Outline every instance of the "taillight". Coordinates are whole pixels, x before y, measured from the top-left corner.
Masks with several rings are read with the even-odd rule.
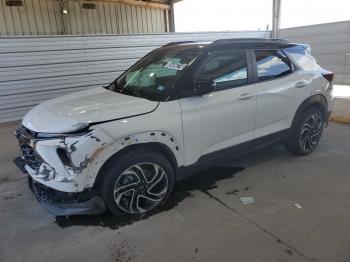
[[[334,73],[332,72],[326,72],[322,73],[322,74],[324,78],[326,78],[329,82],[333,82],[332,81],[334,77]]]

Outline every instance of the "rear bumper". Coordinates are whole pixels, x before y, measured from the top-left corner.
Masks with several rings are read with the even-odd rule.
[[[36,181],[28,174],[28,183],[31,190],[41,205],[50,213],[56,216],[62,216],[83,215],[88,214],[92,215],[96,215],[104,213],[106,209],[104,203],[102,199],[93,189],[85,190],[82,192],[70,193],[60,191],[46,186]],[[24,173],[27,173],[24,167],[25,162],[19,157],[14,160],[15,165]]]

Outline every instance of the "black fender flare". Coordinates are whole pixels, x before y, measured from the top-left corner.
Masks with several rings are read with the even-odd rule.
[[[109,158],[102,166],[98,172],[95,179],[93,187],[98,190],[100,189],[100,185],[101,183],[104,179],[105,170],[109,168],[109,166],[115,164],[115,162],[121,154],[126,154],[131,152],[137,149],[152,150],[158,152],[164,156],[169,162],[173,168],[174,170],[175,175],[175,179],[176,179],[178,171],[178,163],[176,158],[174,154],[168,146],[164,144],[157,142],[149,142],[147,143],[143,143],[131,145],[127,146],[113,155],[109,157]]]
[[[328,105],[327,100],[324,95],[320,94],[318,94],[310,97],[306,99],[301,103],[296,112],[293,119],[291,127],[293,131],[295,127],[295,126],[305,110],[306,110],[313,107],[317,108],[322,111],[323,116],[327,123],[328,123],[327,114],[328,116]]]

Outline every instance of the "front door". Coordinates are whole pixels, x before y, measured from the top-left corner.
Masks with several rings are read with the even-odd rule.
[[[196,96],[180,99],[181,106],[186,157],[186,165],[194,164],[202,156],[210,154],[214,152],[226,152],[228,148],[238,145],[253,139],[256,110],[256,86],[249,84],[248,79],[250,70],[248,70],[247,59],[248,53],[244,50],[227,50],[223,51],[215,51],[211,53],[203,64],[194,75],[195,80],[213,80],[215,84],[215,91],[211,93],[200,96]]]

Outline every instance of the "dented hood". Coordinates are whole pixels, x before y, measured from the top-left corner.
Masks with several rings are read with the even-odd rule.
[[[77,127],[86,124],[123,118],[151,112],[157,107],[158,102],[132,96],[125,95],[107,90],[101,87],[75,93],[47,101],[35,107],[28,112],[23,119],[22,124],[29,129],[36,132],[53,133],[62,133],[75,131]]]

